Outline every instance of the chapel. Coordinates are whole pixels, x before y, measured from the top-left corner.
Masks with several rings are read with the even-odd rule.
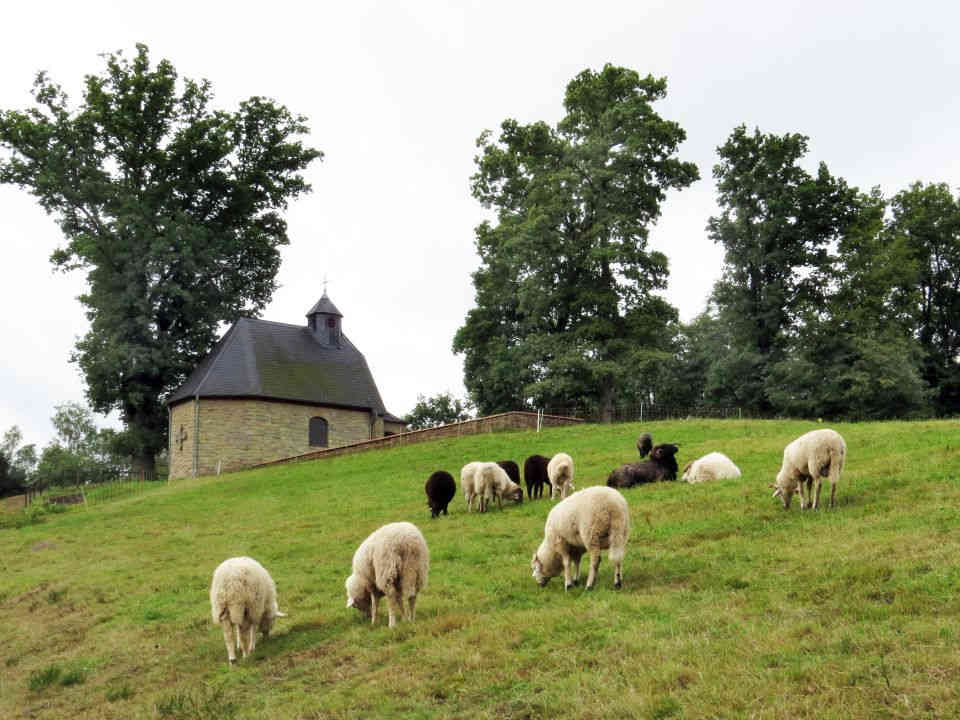
[[[405,423],[386,410],[365,358],[342,331],[343,316],[325,293],[307,314],[305,326],[247,318],[238,319],[189,377],[168,399],[170,479],[236,470],[253,465],[402,432]]]

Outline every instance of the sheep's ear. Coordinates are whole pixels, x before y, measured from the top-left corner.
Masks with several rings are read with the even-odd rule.
[[[288,617],[288,614],[284,612],[278,610],[276,614],[276,617]]]
[[[352,597],[348,597],[346,604],[346,608],[355,607],[355,602],[353,598]]]

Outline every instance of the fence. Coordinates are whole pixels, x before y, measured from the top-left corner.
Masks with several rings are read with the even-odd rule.
[[[111,479],[101,482],[89,482],[72,485],[60,485],[37,490],[28,490],[23,496],[23,508],[37,502],[69,506],[78,505],[90,506],[137,495],[165,484],[167,479],[166,474],[150,473],[142,471],[120,471],[112,475]]]
[[[514,411],[474,419],[433,428],[418,430],[350,444],[250,466],[257,468],[326,458],[378,449],[396,447],[448,438],[511,430],[534,429],[541,427],[570,425],[582,423],[582,418],[536,412]]]
[[[613,423],[655,421],[687,418],[738,419],[748,418],[757,419],[765,416],[736,407],[690,406],[672,406],[642,403],[637,405],[617,406],[605,410],[597,408],[552,408],[544,411],[556,415],[568,415],[578,417],[589,423]]]

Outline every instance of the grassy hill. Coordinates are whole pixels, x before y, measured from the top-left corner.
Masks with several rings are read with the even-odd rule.
[[[42,524],[0,531],[0,717],[61,718],[698,718],[946,718],[960,715],[960,427],[956,422],[833,424],[846,438],[849,456],[834,511],[785,512],[769,491],[786,443],[814,426],[801,421],[692,421],[585,427],[471,437],[292,466],[179,482],[135,498],[50,516]],[[443,467],[455,475],[466,461],[569,452],[576,462],[576,486],[603,484],[611,468],[636,458],[633,443],[641,430],[651,430],[656,441],[681,443],[680,465],[712,450],[726,451],[744,471],[742,479],[701,486],[668,483],[625,490],[633,518],[621,592],[613,591],[610,564],[603,560],[595,591],[563,591],[561,578],[540,589],[530,576],[529,560],[542,535],[549,499],[468,516],[459,493],[448,516],[431,521],[422,488],[428,473]],[[423,530],[431,550],[430,586],[420,595],[417,623],[372,627],[345,603],[344,583],[355,547],[375,528],[394,520],[412,520]],[[290,613],[251,657],[229,668],[220,630],[210,619],[208,588],[213,569],[225,558],[243,553],[261,560],[277,582],[281,608]]]

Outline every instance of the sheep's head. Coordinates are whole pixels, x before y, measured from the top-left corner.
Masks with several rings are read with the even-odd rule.
[[[693,463],[691,462],[686,465],[683,469],[682,476],[682,480],[685,482],[689,482],[691,478],[689,474],[690,469]]]
[[[370,598],[364,587],[364,583],[354,575],[350,575],[345,582],[347,597],[346,608],[353,607],[368,617],[370,617],[371,611]]]
[[[641,458],[645,457],[650,451],[652,447],[652,436],[648,433],[642,433],[637,441],[637,449]]]
[[[775,484],[770,484],[769,487],[773,489],[772,497],[781,499],[784,509],[789,509],[793,494],[796,490],[796,484],[788,481],[784,479],[782,473],[778,473]]]
[[[531,562],[532,576],[540,587],[544,587],[549,581],[553,577],[562,573],[562,559],[558,553],[549,545],[545,538],[533,556]]]
[[[523,490],[520,486],[516,485],[510,490],[510,498],[511,496],[516,504],[522,504],[523,500]]]
[[[259,629],[266,638],[272,630],[277,617],[287,617],[286,613],[279,611],[276,601],[274,602],[271,612],[265,613],[261,618]]]

